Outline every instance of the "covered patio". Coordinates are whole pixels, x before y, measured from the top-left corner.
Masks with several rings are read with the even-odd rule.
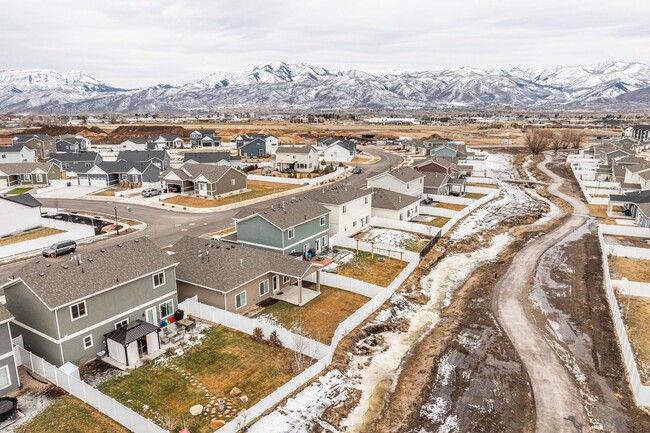
[[[158,326],[139,320],[135,321],[112,331],[104,335],[107,351],[107,355],[106,362],[121,369],[134,368],[138,365],[143,357],[153,358],[156,353],[161,350],[159,334],[160,330]]]
[[[320,294],[320,266],[312,272],[307,272],[303,277],[303,278],[316,272],[316,283],[307,283],[310,287],[314,285],[315,289],[309,288],[305,288],[303,279],[301,278],[296,280],[296,284],[291,284],[284,287],[279,291],[273,293],[271,297],[278,300],[284,301],[293,305],[302,306],[314,299]]]

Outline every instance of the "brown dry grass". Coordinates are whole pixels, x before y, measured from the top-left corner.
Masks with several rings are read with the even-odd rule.
[[[650,317],[650,299],[641,297],[617,295],[617,299],[622,307],[622,314],[629,340],[633,347],[633,351],[638,364],[642,382],[647,385],[650,384],[650,322],[647,317]]]
[[[260,312],[256,317],[267,317],[288,329],[294,329],[299,323],[309,337],[327,344],[331,342],[335,330],[338,325],[368,301],[367,297],[351,292],[321,285],[321,294],[305,305],[300,307],[284,302],[277,302]],[[310,288],[315,290],[315,285]]]
[[[250,191],[214,200],[210,199],[190,196],[180,195],[164,199],[163,202],[166,203],[181,206],[199,208],[210,208],[244,201],[272,194],[286,191],[300,187],[300,185],[278,183],[258,181],[248,181],[247,185]]]
[[[0,246],[3,246],[31,240],[58,234],[65,231],[53,228],[40,228],[32,230],[0,239]]]
[[[443,217],[439,216],[435,216],[431,221],[425,222],[420,222],[420,224],[428,225],[430,226],[437,227],[441,227],[445,225],[450,219],[450,218]]]
[[[359,251],[358,255],[355,251],[355,258],[348,262],[337,266],[337,273],[341,275],[378,285],[386,288],[406,266],[406,262],[395,259],[389,259],[376,253],[371,259],[371,253],[367,252]],[[383,257],[384,262],[378,260]]]
[[[613,279],[619,279],[626,278],[630,281],[643,282],[650,282],[650,261],[646,260],[614,256],[609,259],[609,264],[611,275]]]
[[[208,236],[222,236],[227,234],[232,233],[237,229],[233,226],[234,227],[229,227],[225,229],[220,230],[215,232],[209,233]]]
[[[116,191],[117,192],[123,191],[126,189],[117,187],[115,188],[110,188],[99,191],[92,194],[90,195],[97,196],[115,196]]]
[[[462,204],[448,203],[443,203],[441,202],[434,205],[434,207],[436,207],[457,211],[459,211],[463,209],[468,206]]]
[[[69,395],[65,395],[54,399],[53,403],[28,423],[18,428],[17,433],[43,432],[54,433],[126,433],[129,431],[116,422],[96,410],[90,406]]]
[[[472,183],[467,183],[466,186],[469,186],[487,188],[498,189],[498,186],[493,184]]]

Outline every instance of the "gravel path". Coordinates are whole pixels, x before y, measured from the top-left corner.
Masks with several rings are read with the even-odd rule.
[[[494,305],[498,321],[512,341],[528,372],[532,386],[536,413],[536,429],[537,433],[582,432],[587,430],[589,425],[583,407],[579,390],[560,360],[548,344],[534,319],[527,311],[526,302],[530,302],[528,294],[539,259],[545,251],[584,224],[588,215],[588,207],[576,197],[570,196],[558,191],[564,180],[546,168],[546,164],[551,161],[551,157],[546,154],[546,160],[538,167],[553,180],[548,188],[548,192],[565,200],[573,206],[573,214],[559,227],[529,244],[516,255],[511,265],[495,286]]]

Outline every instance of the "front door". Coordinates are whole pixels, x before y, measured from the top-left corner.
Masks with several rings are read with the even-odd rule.
[[[320,239],[316,239],[318,240],[315,240],[315,248],[316,252],[320,252],[321,250],[321,244]]]
[[[148,323],[156,325],[157,320],[156,315],[156,309],[157,308],[153,307],[145,311],[145,321]]]
[[[141,358],[146,355],[147,355],[147,345],[146,336],[137,340],[138,355],[140,359]]]
[[[207,185],[204,183],[199,183],[199,194],[203,196],[207,195]]]
[[[274,275],[272,279],[273,293],[277,293],[279,290],[279,277],[278,275]]]

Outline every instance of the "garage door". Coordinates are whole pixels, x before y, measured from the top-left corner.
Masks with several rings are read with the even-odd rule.
[[[8,187],[8,183],[6,179],[0,179],[0,188],[6,188]]]
[[[108,186],[107,183],[106,178],[95,178],[91,177],[90,180],[90,186],[94,186],[103,187]]]
[[[89,181],[87,177],[80,177],[78,178],[79,182],[79,185],[84,186],[89,186]]]

